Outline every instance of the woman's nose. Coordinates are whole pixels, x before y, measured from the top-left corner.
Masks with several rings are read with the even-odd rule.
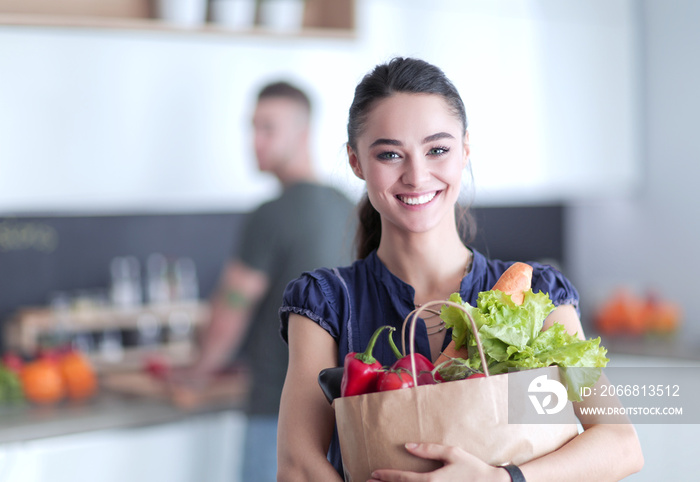
[[[404,163],[405,167],[402,177],[402,182],[407,185],[418,187],[422,186],[430,177],[430,172],[426,160],[412,156]]]

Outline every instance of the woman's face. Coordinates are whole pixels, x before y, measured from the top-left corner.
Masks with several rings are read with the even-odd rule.
[[[369,113],[364,130],[356,140],[357,152],[348,147],[349,160],[355,174],[366,181],[368,195],[372,204],[382,217],[383,229],[389,228],[388,223],[398,228],[412,232],[425,232],[442,223],[454,223],[454,206],[458,198],[463,170],[467,165],[469,153],[468,136],[463,134],[463,125],[450,110],[445,100],[440,95],[399,93],[378,102]]]

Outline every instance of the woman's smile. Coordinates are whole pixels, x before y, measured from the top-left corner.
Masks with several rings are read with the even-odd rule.
[[[422,208],[433,201],[442,191],[431,191],[433,192],[421,193],[400,194],[395,197],[402,203],[405,204],[407,208],[412,208],[417,209]]]

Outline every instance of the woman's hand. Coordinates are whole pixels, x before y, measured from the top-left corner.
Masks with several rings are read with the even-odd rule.
[[[431,443],[414,444],[408,443],[405,448],[409,453],[422,458],[442,461],[445,465],[437,470],[427,473],[420,473],[390,469],[377,470],[373,472],[371,481],[394,482],[429,482],[448,481],[452,482],[461,481],[490,481],[494,482],[501,481],[505,482],[510,481],[510,477],[504,469],[489,465],[473,455],[457,447]]]

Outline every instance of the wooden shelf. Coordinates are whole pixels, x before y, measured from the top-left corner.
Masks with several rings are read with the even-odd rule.
[[[109,307],[99,307],[57,312],[47,308],[26,308],[21,310],[12,318],[6,322],[4,327],[5,337],[8,348],[30,356],[35,355],[42,344],[42,340],[60,333],[60,337],[72,339],[77,336],[92,336],[103,332],[136,333],[143,323],[151,324],[166,333],[165,337],[159,336],[156,342],[143,346],[128,344],[124,338],[116,351],[106,351],[98,349],[88,354],[98,371],[117,371],[142,367],[144,360],[149,356],[157,354],[168,360],[173,366],[191,363],[197,355],[196,333],[209,321],[209,307],[207,303],[194,301],[159,305],[147,305],[126,309],[120,309]],[[168,334],[173,327],[182,323],[186,330],[173,338]]]
[[[193,301],[164,304],[145,305],[131,308],[100,307],[72,310],[68,310],[64,313],[58,313],[48,308],[40,307],[34,308],[30,307],[19,310],[8,323],[19,326],[23,330],[36,334],[40,334],[54,330],[63,322],[69,330],[77,331],[102,330],[106,328],[120,329],[137,327],[141,316],[148,315],[152,316],[162,324],[167,324],[167,320],[172,314],[185,313],[190,317],[194,325],[206,324],[209,314],[209,308],[207,303]]]
[[[171,23],[158,18],[151,0],[67,0],[60,2],[53,0],[0,0],[0,26],[49,28],[98,29],[172,33],[201,35],[205,34],[256,37],[285,38],[326,38],[351,39],[355,37],[355,0],[305,0],[302,27],[298,30],[278,30],[260,25],[259,0],[256,7],[255,25],[249,28],[236,29],[211,21],[195,25],[183,25]]]
[[[246,37],[286,38],[319,38],[342,39],[355,39],[355,31],[351,29],[306,27],[296,31],[280,31],[258,26],[245,29],[230,29],[212,22],[194,26],[185,26],[169,23],[158,19],[148,18],[127,18],[59,15],[19,14],[0,13],[0,26],[22,27],[111,30],[151,32],[200,35],[216,35]]]

